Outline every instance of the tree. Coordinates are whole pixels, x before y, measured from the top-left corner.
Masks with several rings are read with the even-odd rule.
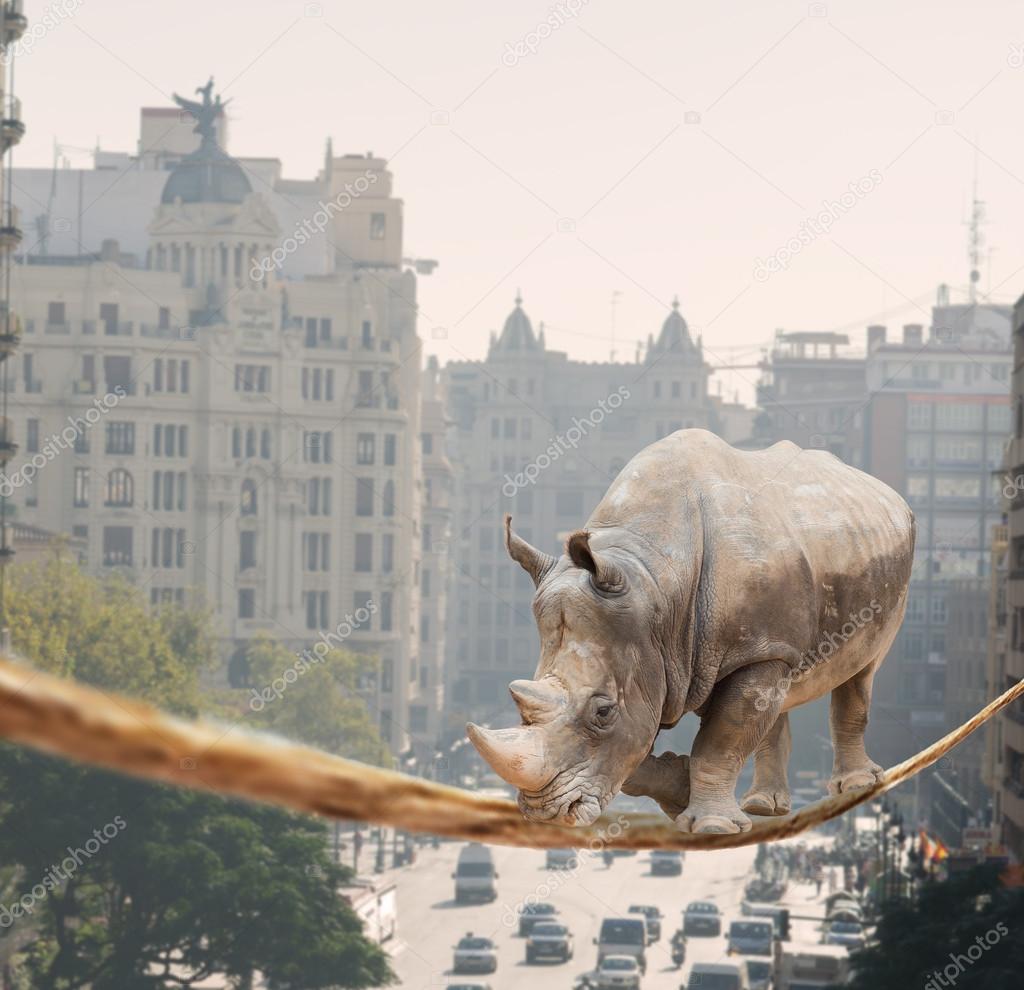
[[[854,954],[855,980],[849,985],[857,990],[907,990],[908,986],[935,990],[956,985],[957,990],[1018,990],[1024,965],[1024,945],[1017,935],[1024,921],[1024,888],[1005,884],[996,867],[980,867],[969,872],[956,874],[944,881],[928,881],[914,901],[890,901],[877,928],[877,943]]]
[[[390,765],[391,758],[366,705],[359,695],[360,685],[377,672],[375,658],[337,648],[327,651],[322,659],[311,650],[298,657],[270,639],[262,638],[251,644],[247,654],[250,686],[249,707],[254,713],[254,724],[323,750],[374,765]]]
[[[379,986],[393,979],[384,953],[362,936],[361,923],[337,891],[348,872],[329,861],[324,824],[279,810],[141,782],[0,745],[0,882],[0,936],[15,941],[32,990],[135,990],[192,985],[217,972],[248,988],[257,970],[279,987],[325,988]],[[58,559],[13,570],[8,607],[15,649],[49,671],[136,696],[186,715],[200,708],[199,673],[216,658],[211,618],[204,610],[172,608],[149,613],[137,591],[121,581],[99,582],[82,574],[71,561]]]

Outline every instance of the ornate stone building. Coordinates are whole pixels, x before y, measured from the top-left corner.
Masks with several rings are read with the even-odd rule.
[[[268,186],[216,143],[221,109],[205,88],[203,104],[180,101],[198,121],[199,145],[174,160],[149,223],[145,257],[125,252],[108,239],[99,253],[24,255],[13,271],[13,303],[25,327],[21,359],[9,382],[10,417],[40,465],[32,478],[10,474],[19,519],[85,540],[88,567],[97,573],[126,572],[155,604],[186,600],[196,588],[212,607],[223,639],[222,681],[249,688],[245,646],[264,633],[300,652],[325,639],[380,656],[380,673],[363,692],[395,754],[431,746],[436,715],[419,709],[436,705],[437,671],[421,672],[421,373],[416,321],[416,276],[402,265],[401,201],[394,197],[386,162],[370,156],[329,157],[316,181],[293,184],[318,212],[284,226],[289,211],[273,200],[290,195],[287,185]],[[317,235],[322,273],[285,279],[280,271],[303,231]],[[420,733],[409,726],[413,707]]]
[[[454,737],[471,708],[476,720],[508,718],[507,685],[511,679],[532,675],[540,651],[531,609],[533,587],[527,576],[508,560],[503,545],[502,516],[510,511],[520,535],[545,551],[557,552],[568,533],[582,525],[615,476],[638,449],[682,427],[719,428],[714,404],[707,395],[708,368],[700,340],[694,342],[676,301],[656,337],[650,339],[644,356],[633,363],[585,363],[547,347],[542,326],[536,333],[518,297],[499,335],[493,335],[485,362],[452,362],[444,368],[453,426],[458,510],[451,542],[454,568],[448,642],[449,730]]]

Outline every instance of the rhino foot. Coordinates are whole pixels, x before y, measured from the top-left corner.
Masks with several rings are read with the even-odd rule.
[[[691,803],[684,812],[676,817],[675,822],[680,831],[696,833],[735,833],[749,831],[752,827],[750,819],[746,816],[735,801],[720,801]]]
[[[742,810],[747,813],[762,816],[777,816],[789,814],[791,808],[791,799],[788,790],[752,789],[741,799]]]
[[[866,788],[881,780],[884,774],[883,768],[873,762],[869,762],[866,766],[834,774],[830,780],[828,786],[829,795],[833,795]]]

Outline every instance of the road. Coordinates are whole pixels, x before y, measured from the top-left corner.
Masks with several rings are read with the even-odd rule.
[[[604,917],[624,915],[631,904],[654,904],[664,914],[662,939],[648,949],[649,961],[641,990],[684,987],[691,963],[697,960],[712,962],[726,959],[724,934],[730,920],[739,917],[743,888],[753,869],[755,847],[687,854],[682,877],[651,877],[647,853],[617,858],[609,869],[598,855],[584,853],[576,871],[547,871],[543,851],[492,847],[498,874],[498,900],[486,905],[455,905],[451,876],[461,844],[447,842],[438,850],[422,849],[415,866],[395,873],[398,890],[398,938],[387,945],[401,986],[410,990],[440,990],[451,982],[487,982],[495,990],[570,990],[576,977],[594,967],[597,951],[592,942]],[[518,907],[527,899],[553,902],[575,937],[575,958],[568,963],[525,964],[525,940],[517,935]],[[715,902],[724,914],[722,937],[689,937],[686,963],[680,971],[672,967],[668,942],[688,901],[705,899]],[[492,938],[498,946],[498,971],[490,976],[450,976],[453,945],[467,931]],[[792,884],[783,903],[797,914],[821,915],[821,903],[813,885]],[[794,921],[793,938],[815,942],[818,934],[812,921]]]

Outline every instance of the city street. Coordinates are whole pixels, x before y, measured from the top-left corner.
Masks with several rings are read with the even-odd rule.
[[[494,847],[499,895],[496,902],[482,905],[455,905],[451,877],[461,844],[447,842],[438,850],[422,849],[414,867],[394,873],[398,889],[398,940],[388,945],[401,986],[415,990],[444,987],[450,982],[487,982],[494,990],[571,988],[576,977],[594,967],[597,951],[592,942],[603,918],[624,915],[632,904],[654,904],[662,911],[662,938],[648,949],[648,971],[641,985],[646,988],[675,988],[685,984],[691,962],[725,960],[725,934],[730,920],[739,917],[743,888],[753,866],[755,847],[687,854],[682,877],[651,877],[648,853],[617,857],[609,869],[598,855],[583,853],[577,871],[548,871],[544,852]],[[525,965],[525,940],[517,935],[518,908],[527,898],[554,903],[575,938],[575,958],[568,963]],[[722,937],[689,937],[686,962],[680,971],[671,964],[669,939],[681,922],[682,909],[692,900],[712,900],[723,912]],[[498,949],[498,971],[490,976],[450,976],[453,945],[468,931],[494,939]],[[829,892],[826,884],[819,899],[812,884],[791,884],[783,903],[796,914],[821,915],[821,899]],[[793,938],[815,942],[819,936],[812,921],[793,921]]]

